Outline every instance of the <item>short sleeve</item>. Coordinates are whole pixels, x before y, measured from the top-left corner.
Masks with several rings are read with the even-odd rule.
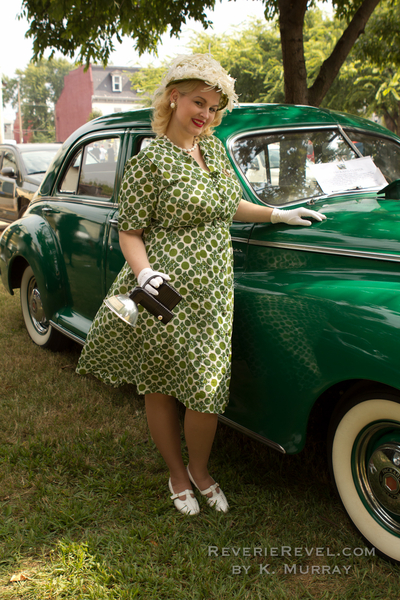
[[[156,175],[157,167],[143,154],[135,157],[128,161],[126,165],[119,196],[119,213],[118,226],[120,231],[125,231],[143,229],[150,225],[154,211],[158,194],[158,190],[156,182]]]

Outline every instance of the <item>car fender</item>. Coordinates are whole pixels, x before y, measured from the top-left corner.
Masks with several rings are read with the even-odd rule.
[[[335,272],[326,272],[317,282],[311,273],[303,272],[293,284],[278,273],[275,278],[270,273],[246,275],[235,282],[235,308],[231,394],[231,400],[226,413],[227,418],[240,422],[246,428],[278,444],[287,452],[298,452],[303,448],[310,414],[314,405],[324,392],[341,382],[353,380],[371,380],[399,389],[398,334],[400,327],[400,282],[397,276],[385,281],[365,278],[366,273],[358,280],[340,279]],[[245,408],[250,395],[257,408],[249,419]]]
[[[33,270],[40,290],[47,290],[42,296],[43,305],[47,318],[51,319],[54,313],[67,303],[67,289],[64,283],[64,272],[63,259],[61,255],[56,237],[45,219],[35,213],[29,213],[6,228],[0,239],[0,266],[3,283],[11,295],[14,289],[19,287],[25,263],[29,264]]]

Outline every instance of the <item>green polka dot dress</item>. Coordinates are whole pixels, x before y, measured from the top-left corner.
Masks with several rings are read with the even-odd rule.
[[[151,268],[170,275],[172,284],[184,298],[174,309],[174,318],[165,326],[139,305],[139,318],[135,329],[124,323],[103,305],[95,317],[77,367],[79,374],[91,373],[107,383],[116,386],[127,383],[136,384],[139,394],[159,392],[176,397],[187,407],[200,412],[221,413],[225,410],[229,394],[233,305],[233,262],[229,228],[241,198],[241,189],[220,141],[213,136],[200,140],[201,151],[210,172],[203,171],[193,158],[165,139],[159,137],[126,164],[119,200],[119,228],[123,231],[144,229],[143,237]],[[129,266],[126,262],[109,291],[108,296],[131,291],[138,283]]]

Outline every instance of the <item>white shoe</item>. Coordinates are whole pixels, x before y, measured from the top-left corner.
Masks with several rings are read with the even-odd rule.
[[[194,490],[187,489],[177,494],[173,490],[170,477],[169,479],[168,484],[170,490],[172,494],[171,497],[177,510],[183,514],[194,515],[200,513],[200,508],[196,498],[192,495]],[[178,497],[186,495],[186,499],[183,500]]]
[[[227,513],[229,509],[229,505],[223,492],[220,488],[217,493],[217,488],[219,488],[219,484],[216,482],[208,488],[204,490],[200,490],[193,478],[191,474],[188,465],[187,468],[188,475],[190,480],[194,485],[206,499],[208,505],[215,508],[216,511]],[[210,497],[206,496],[212,491],[212,496]]]

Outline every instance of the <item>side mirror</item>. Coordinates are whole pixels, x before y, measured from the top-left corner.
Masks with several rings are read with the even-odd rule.
[[[5,177],[7,177],[15,179],[17,178],[17,175],[13,167],[4,167],[1,171],[1,175]]]

